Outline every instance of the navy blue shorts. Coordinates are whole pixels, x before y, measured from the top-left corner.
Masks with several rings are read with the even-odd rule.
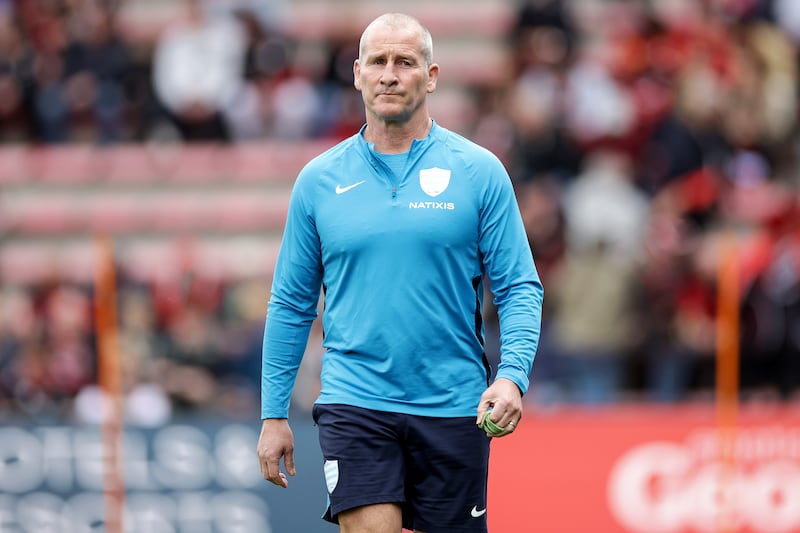
[[[404,528],[432,533],[466,532],[485,533],[487,529],[486,503],[490,438],[475,423],[475,417],[444,418],[424,417],[378,411],[343,405],[314,405],[313,418],[318,427],[328,494],[328,507],[323,518],[336,524],[338,513],[360,506],[382,503],[397,503],[402,507]]]

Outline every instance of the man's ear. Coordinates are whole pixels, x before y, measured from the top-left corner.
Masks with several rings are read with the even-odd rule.
[[[435,63],[430,65],[428,70],[429,80],[427,84],[427,92],[432,93],[436,90],[439,72],[439,65]]]
[[[361,90],[360,73],[360,67],[359,60],[355,59],[353,64],[354,84],[355,89],[359,91]]]

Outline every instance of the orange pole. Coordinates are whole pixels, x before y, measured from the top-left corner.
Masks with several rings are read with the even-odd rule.
[[[121,373],[117,324],[117,306],[114,252],[112,239],[99,235],[95,240],[95,321],[97,337],[98,367],[98,381],[103,394],[102,415],[102,424],[104,480],[105,530],[109,533],[123,533],[124,485],[121,463],[122,452],[121,445],[122,421]]]
[[[733,514],[736,510],[735,496],[733,492],[736,463],[736,431],[738,408],[739,374],[739,336],[740,288],[739,255],[735,237],[725,236],[722,241],[719,255],[716,336],[716,407],[719,442],[719,461],[720,465],[718,531],[722,533],[733,533],[735,526]]]

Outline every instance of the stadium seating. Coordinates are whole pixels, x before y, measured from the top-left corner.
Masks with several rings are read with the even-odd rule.
[[[104,148],[75,145],[49,148],[31,147],[0,147],[2,191],[0,198],[0,231],[4,237],[0,253],[0,274],[6,282],[29,283],[54,275],[80,282],[89,282],[93,276],[92,237],[99,234],[115,237],[120,265],[138,277],[161,276],[177,271],[169,267],[175,246],[189,238],[194,244],[195,264],[221,276],[238,277],[270,274],[279,241],[293,180],[306,160],[329,146],[332,141],[314,141],[291,143],[266,141],[226,147],[215,145],[179,145],[156,148],[145,145],[128,145]]]

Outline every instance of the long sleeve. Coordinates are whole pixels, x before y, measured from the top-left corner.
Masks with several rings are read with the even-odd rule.
[[[506,378],[516,383],[524,394],[530,385],[528,376],[532,367],[539,340],[543,299],[543,288],[536,270],[526,234],[515,198],[512,184],[501,164],[497,160],[484,192],[479,244],[498,312],[500,331],[500,361],[496,377]]]
[[[314,179],[312,171],[304,170],[299,176],[292,193],[286,224],[276,265],[266,319],[262,351],[261,412],[262,418],[284,418],[288,416],[290,400],[298,369],[306,347],[312,323],[317,316],[317,307],[320,291],[322,271],[319,239],[313,219],[311,199],[314,192]]]

